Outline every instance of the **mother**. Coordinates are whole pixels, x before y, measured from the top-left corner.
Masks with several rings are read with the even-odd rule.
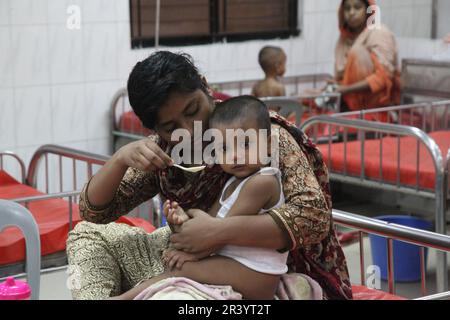
[[[225,245],[235,245],[265,247],[283,251],[290,250],[288,263],[290,271],[306,274],[318,281],[328,299],[351,299],[352,295],[345,258],[338,242],[333,228],[327,170],[318,151],[300,131],[277,116],[273,118],[273,126],[280,129],[280,151],[279,158],[286,204],[277,210],[258,216],[242,216],[218,220],[205,213],[216,199],[228,178],[217,165],[196,174],[186,174],[171,166],[171,160],[167,154],[175,143],[171,141],[171,132],[182,127],[193,133],[194,121],[201,121],[205,131],[214,105],[206,83],[188,56],[160,50],[135,66],[128,80],[128,90],[130,102],[136,114],[147,128],[154,129],[158,134],[122,147],[86,185],[80,197],[80,212],[83,219],[69,235],[67,250],[70,268],[78,281],[71,291],[75,299],[102,299],[117,295],[133,287],[141,281],[163,272],[164,268],[160,253],[167,247],[169,239],[176,248],[191,252],[212,252]],[[132,228],[122,224],[110,223],[159,193],[163,197],[179,202],[194,217],[182,226],[180,233],[170,235],[170,228],[163,227],[148,235],[139,228]]]
[[[341,34],[336,47],[336,71],[336,81],[339,85],[337,91],[342,93],[346,108],[356,110],[380,107],[391,105],[396,105],[400,103],[400,74],[398,68],[397,46],[395,38],[391,31],[383,25],[370,24],[368,12],[368,8],[375,4],[375,0],[343,0],[339,9],[339,26]]]

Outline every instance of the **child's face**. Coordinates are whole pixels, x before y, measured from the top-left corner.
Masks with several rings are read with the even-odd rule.
[[[233,175],[238,178],[245,178],[256,172],[264,166],[262,157],[270,155],[270,136],[267,136],[267,131],[260,131],[257,124],[256,120],[244,121],[236,121],[230,124],[217,124],[213,126],[222,133],[223,141],[215,141],[215,149],[217,161],[225,172]],[[236,134],[238,129],[242,135],[238,138]],[[245,131],[249,134],[244,135]]]
[[[285,53],[283,52],[282,51],[281,56],[276,66],[277,76],[281,76],[280,77],[284,75],[286,71],[286,67],[287,57]]]

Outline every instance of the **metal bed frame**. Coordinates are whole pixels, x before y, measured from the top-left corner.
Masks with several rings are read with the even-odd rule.
[[[328,99],[335,100],[334,107],[339,113],[341,99],[341,95],[337,93],[307,94],[300,94],[302,87],[316,89],[320,84],[325,84],[326,80],[333,77],[328,74],[311,74],[307,75],[291,76],[282,79],[282,81],[287,87],[289,96],[283,97],[273,97],[265,98],[265,101],[271,100],[276,100],[279,102],[283,102],[287,109],[297,110],[302,106],[298,103],[294,102],[294,107],[292,107],[292,102],[297,99],[314,98]],[[110,107],[111,117],[111,130],[112,134],[110,143],[111,153],[117,150],[119,146],[140,139],[145,135],[143,130],[135,130],[132,126],[131,130],[137,133],[122,132],[119,127],[119,124],[122,114],[132,109],[128,101],[128,95],[126,87],[118,90],[112,99]],[[235,95],[249,94],[251,89],[258,80],[249,80],[214,83],[210,84],[211,88],[218,91]],[[304,110],[304,105],[302,111]]]
[[[365,266],[363,237],[368,234],[378,235],[387,238],[387,257],[388,289],[390,294],[395,294],[394,262],[393,241],[397,240],[420,246],[421,293],[423,295],[415,300],[437,300],[450,299],[450,291],[447,291],[447,279],[444,278],[445,283],[437,283],[438,294],[428,295],[426,285],[425,248],[436,249],[442,256],[450,252],[450,236],[403,226],[342,211],[338,210],[333,210],[333,220],[336,225],[347,227],[358,231],[359,236],[360,272],[361,285],[366,286],[366,281],[365,277],[366,271]],[[446,275],[448,270],[445,270]]]
[[[315,89],[319,88],[319,85],[325,84],[327,80],[334,78],[332,75],[325,73],[319,73],[317,74],[311,74],[288,76],[284,77],[280,80],[286,88],[289,96],[294,96],[299,95],[302,91],[302,86],[311,89],[311,88]],[[250,80],[232,81],[212,83],[211,88],[217,91],[228,93],[229,91],[235,95],[249,94],[256,83],[262,79],[252,79]]]
[[[4,168],[5,158],[12,159],[19,165],[20,173],[20,178],[19,180],[23,183],[25,183],[26,175],[26,168],[25,164],[21,158],[16,154],[12,152],[8,151],[2,151],[4,152],[0,152],[0,170],[4,170]]]
[[[69,225],[69,231],[73,229],[73,212],[74,208],[77,204],[82,185],[110,158],[109,156],[101,155],[75,149],[54,145],[44,145],[35,152],[30,161],[27,174],[25,176],[25,165],[21,158],[12,152],[0,152],[0,169],[3,169],[3,157],[10,157],[16,161],[21,170],[21,181],[25,184],[47,194],[44,195],[25,197],[8,200],[21,204],[28,208],[30,203],[40,201],[55,199],[63,199],[69,202],[69,207],[68,217]],[[148,217],[144,216],[147,219],[156,227],[160,226],[162,222],[159,199],[155,198],[133,210],[129,214],[133,216],[141,217],[142,213],[148,212]],[[43,257],[42,262],[43,269],[52,268],[55,264],[60,265],[66,262],[65,254],[55,253]],[[1,273],[16,274],[23,270],[23,263],[16,264],[0,267]],[[51,173],[56,173],[52,180]]]
[[[448,187],[446,183],[445,161],[438,145],[428,134],[418,128],[399,124],[385,123],[355,119],[345,118],[356,113],[342,113],[337,115],[312,117],[301,126],[302,131],[308,132],[320,124],[337,128],[336,132],[343,132],[342,137],[344,148],[344,167],[343,172],[334,172],[331,163],[331,145],[334,140],[331,134],[333,130],[329,130],[330,135],[326,141],[328,145],[328,166],[332,180],[359,186],[364,186],[384,190],[402,193],[419,197],[434,198],[435,204],[435,232],[446,235],[446,206],[448,194]],[[412,137],[416,139],[417,147],[416,186],[411,186],[400,183],[400,165],[401,161],[400,146],[400,137]],[[397,138],[397,178],[395,183],[383,180],[382,155],[383,149],[382,137],[387,135]],[[374,133],[379,142],[380,160],[379,177],[375,179],[366,177],[364,165],[366,133]],[[358,130],[358,139],[361,143],[361,151],[360,155],[361,171],[358,176],[348,175],[346,163],[348,136],[349,129]],[[419,171],[420,161],[419,152],[420,148],[425,148],[433,161],[435,172],[435,185],[434,190],[422,189],[419,183]],[[398,115],[406,110],[411,114],[415,111],[422,111],[422,115],[432,115],[432,123],[425,127],[429,129],[436,129],[435,121],[435,114],[432,104],[421,104],[423,105],[403,106],[361,111],[355,114],[360,114],[362,118],[369,113],[386,112],[394,112]],[[447,284],[447,264],[445,254],[439,254],[437,268],[438,286],[443,283]],[[450,102],[441,102],[434,105],[443,106],[446,110],[450,108]],[[313,141],[318,141],[317,136],[311,134]],[[428,110],[430,105],[432,112],[424,112]],[[443,121],[447,125],[447,115]],[[439,287],[442,292],[444,287]]]

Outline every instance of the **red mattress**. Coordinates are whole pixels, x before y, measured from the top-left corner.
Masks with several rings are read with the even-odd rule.
[[[368,287],[358,285],[354,285],[352,286],[353,298],[355,300],[408,300],[402,297],[390,294],[389,293],[373,289],[368,288]]]
[[[416,173],[417,161],[416,157],[417,149],[417,139],[410,137],[402,137],[400,141],[400,182],[405,185],[416,186]],[[383,142],[382,159],[382,179],[395,184],[397,180],[397,138],[391,137],[382,138]],[[420,145],[420,150],[419,173],[419,186],[423,189],[435,189],[435,171],[432,159],[424,145]],[[365,176],[375,180],[379,180],[380,153],[379,140],[365,140]],[[344,143],[335,143],[331,145],[331,163],[329,166],[328,155],[328,144],[318,145],[331,172],[340,173],[344,173]],[[352,175],[359,176],[361,171],[361,141],[347,142],[347,153],[346,166],[348,175]],[[439,131],[428,134],[437,144],[440,147],[442,154],[446,154],[450,147],[450,131]]]
[[[132,110],[127,112],[124,112],[121,116],[119,123],[119,131],[134,134],[147,136],[151,134],[151,131],[143,126],[142,123]]]
[[[65,250],[69,227],[69,203],[62,199],[50,199],[52,200],[39,201],[30,203],[28,208],[33,215],[38,225],[40,234],[41,244],[41,255],[43,256]],[[7,227],[0,234],[0,265],[5,265],[19,262],[25,260],[25,242],[23,234],[18,228],[12,227]],[[31,187],[21,184],[5,172],[0,170],[0,199],[11,199],[32,196],[45,195]],[[117,222],[143,228],[148,232],[152,232],[155,228],[150,223],[143,219],[122,216]],[[80,220],[78,206],[74,203],[72,220],[74,227]]]

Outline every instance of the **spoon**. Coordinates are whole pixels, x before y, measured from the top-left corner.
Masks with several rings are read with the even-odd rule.
[[[173,164],[173,166],[183,170],[187,172],[194,173],[204,170],[206,167],[205,165],[201,166],[193,167],[184,167],[180,165],[176,164]]]

